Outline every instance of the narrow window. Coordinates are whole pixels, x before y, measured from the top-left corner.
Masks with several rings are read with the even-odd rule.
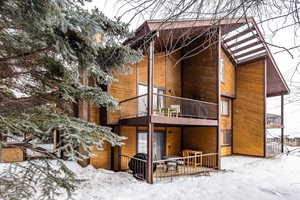
[[[225,116],[229,116],[229,101],[227,100],[221,100],[221,114]]]
[[[221,131],[222,133],[222,142],[221,144],[225,146],[230,146],[232,143],[232,131],[230,130],[223,130]]]
[[[223,84],[225,81],[225,68],[224,59],[222,56],[220,59],[220,79]]]

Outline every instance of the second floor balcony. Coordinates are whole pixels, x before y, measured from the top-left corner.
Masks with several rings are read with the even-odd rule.
[[[214,103],[179,97],[163,94],[153,93],[153,102],[151,120],[154,123],[160,124],[187,125],[210,125],[214,126],[217,125],[217,115],[218,105]],[[148,108],[147,93],[139,96],[133,97],[120,102],[120,122],[125,125],[127,124],[136,123],[138,124],[148,120]]]
[[[281,120],[281,116],[279,115],[271,114],[267,113],[266,115],[267,115],[266,127],[269,128],[282,128],[283,126]]]

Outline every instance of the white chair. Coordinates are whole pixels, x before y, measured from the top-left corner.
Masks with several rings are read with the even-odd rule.
[[[180,113],[181,109],[180,105],[170,105],[170,116],[173,116],[178,117],[179,113]]]

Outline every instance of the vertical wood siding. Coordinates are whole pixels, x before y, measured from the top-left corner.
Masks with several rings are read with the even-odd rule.
[[[205,153],[213,153],[217,152],[216,146],[217,138],[216,139],[217,128],[213,127],[186,127],[184,128],[183,129],[183,149],[190,149],[202,151]]]
[[[233,153],[257,156],[264,156],[265,124],[264,115],[265,117],[265,65],[264,60],[260,60],[249,64],[242,65],[237,67],[237,77],[236,81],[237,87],[236,94],[236,98],[233,102],[233,121]]]
[[[217,103],[218,99],[217,94],[217,63],[218,55],[217,46],[213,46],[204,50],[199,53],[191,51],[199,45],[201,44],[194,43],[184,49],[185,55],[187,55],[190,51],[194,56],[184,59],[182,63],[182,86],[183,96],[188,98]]]
[[[224,60],[225,70],[225,81],[223,82],[221,82],[221,94],[231,96],[235,96],[235,67],[227,56],[222,49],[221,53],[221,57],[222,56]]]

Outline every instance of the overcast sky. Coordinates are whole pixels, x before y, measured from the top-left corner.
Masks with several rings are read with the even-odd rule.
[[[297,95],[300,100],[300,94],[298,95],[295,92],[294,88],[296,85],[300,86],[300,76],[298,72],[296,72],[293,79],[291,79],[292,75],[295,71],[296,66],[300,61],[299,57],[300,53],[295,51],[293,52],[295,56],[293,59],[287,52],[273,54],[276,61],[280,69],[291,89],[291,94],[289,97],[285,96],[286,100],[285,111],[285,120],[286,134],[292,135],[296,135],[300,136],[299,123],[300,125],[300,103],[290,103],[288,100]],[[90,7],[97,6],[107,17],[113,18],[122,14],[119,8],[120,4],[116,3],[118,0],[96,0],[92,4],[87,5]],[[294,31],[292,30],[285,29],[277,33],[275,37],[267,34],[265,36],[266,41],[277,45],[286,47],[288,48],[294,46],[294,39],[293,35]],[[267,106],[267,110],[269,113],[280,114],[280,98],[276,97],[274,98],[268,98]],[[139,16],[136,20],[131,23],[131,29],[133,30],[143,23],[144,19],[144,16]],[[281,50],[277,48],[271,47],[271,52],[276,52]],[[122,16],[122,21],[126,22],[131,18]],[[279,130],[273,131],[279,133]],[[279,25],[274,23],[274,26]]]

